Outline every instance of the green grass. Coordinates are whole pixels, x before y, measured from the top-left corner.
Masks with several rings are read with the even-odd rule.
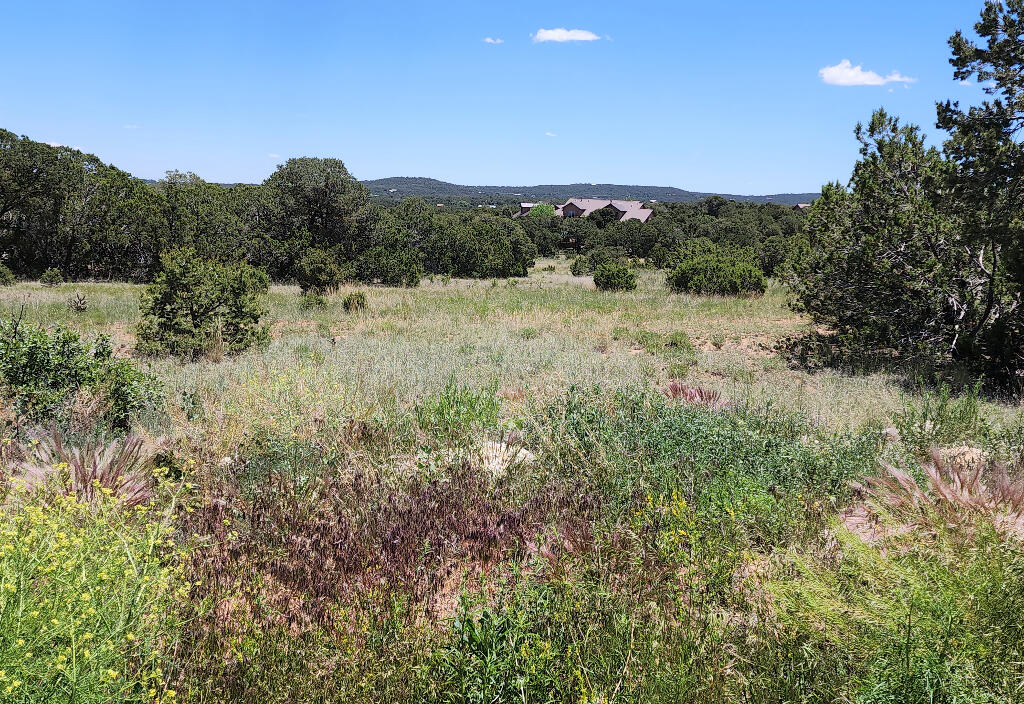
[[[945,391],[911,392],[895,374],[858,375],[793,368],[773,351],[777,341],[810,328],[786,307],[787,291],[775,284],[759,298],[706,298],[668,293],[661,272],[640,270],[636,292],[599,292],[563,258],[544,261],[517,283],[437,279],[412,290],[345,286],[323,308],[303,309],[297,287],[271,287],[271,345],[219,362],[142,361],[164,384],[169,421],[156,430],[170,435],[164,460],[173,481],[195,485],[181,511],[166,514],[178,548],[144,551],[150,524],[110,507],[64,528],[43,497],[0,507],[7,537],[38,528],[0,556],[0,576],[17,582],[18,610],[0,611],[0,669],[21,679],[22,701],[41,701],[53,669],[32,669],[8,646],[48,613],[42,585],[85,585],[108,559],[130,559],[189,595],[171,602],[147,598],[140,582],[125,579],[109,592],[101,625],[111,643],[130,631],[148,644],[140,657],[127,660],[123,649],[77,685],[78,702],[115,697],[166,702],[168,686],[180,701],[339,702],[1015,702],[1023,699],[1023,547],[982,514],[936,533],[924,519],[880,512],[867,536],[848,526],[848,513],[870,508],[850,485],[885,462],[913,469],[933,446],[976,446],[1022,470],[1021,408]],[[70,325],[87,335],[109,334],[120,354],[131,355],[139,288],[121,284],[67,284],[58,290],[22,283],[0,290],[0,305],[33,323]],[[673,378],[722,392],[724,411],[667,398],[661,392]],[[49,549],[39,542],[56,531],[71,537],[81,562],[43,574]],[[152,695],[140,685],[114,692],[102,669],[141,683],[157,661],[166,682]],[[367,308],[346,313],[341,301],[356,290],[367,295]],[[89,301],[87,312],[75,313],[64,303],[78,289]],[[150,510],[170,510],[163,497]]]

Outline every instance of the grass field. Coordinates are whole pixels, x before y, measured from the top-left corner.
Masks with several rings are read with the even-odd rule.
[[[367,311],[349,315],[341,309],[342,290],[323,311],[302,311],[297,287],[273,286],[270,297],[274,341],[268,350],[221,362],[183,366],[173,362],[157,362],[154,368],[174,393],[199,391],[219,413],[252,401],[252,387],[275,394],[270,401],[278,404],[283,393],[300,413],[341,403],[347,413],[363,416],[398,406],[408,408],[418,396],[437,392],[452,377],[473,387],[496,386],[512,414],[529,402],[547,402],[575,383],[613,388],[629,385],[659,386],[673,378],[717,389],[736,402],[758,406],[772,403],[805,415],[810,422],[832,428],[856,428],[873,421],[884,422],[909,400],[902,380],[882,374],[851,375],[828,371],[813,373],[790,367],[774,350],[779,339],[808,330],[808,323],[788,308],[786,289],[775,285],[760,299],[706,298],[668,293],[660,272],[642,271],[636,293],[597,292],[588,277],[571,277],[566,259],[540,260],[528,279],[504,281],[427,281],[418,289],[368,289],[370,305]],[[66,324],[87,334],[106,334],[125,352],[133,346],[140,288],[125,284],[71,284],[55,289],[26,284],[0,290],[0,303],[9,312],[25,307],[25,319],[46,325]],[[995,419],[1010,419],[1020,408],[988,403],[985,411]],[[77,313],[67,307],[67,298],[81,291],[90,303],[87,312]]]
[[[296,287],[271,287],[269,348],[214,362],[145,361],[164,386],[167,413],[148,422],[147,434],[167,436],[170,449],[157,459],[159,483],[143,518],[118,518],[105,510],[85,531],[76,506],[6,502],[0,580],[15,587],[0,605],[0,688],[11,701],[156,701],[523,702],[704,701],[1024,702],[1024,499],[996,493],[989,459],[1006,462],[1011,477],[1021,471],[1024,427],[1020,406],[920,389],[896,374],[858,375],[796,368],[775,351],[780,339],[810,330],[777,284],[758,299],[706,298],[670,294],[659,272],[642,271],[635,293],[601,293],[560,259],[541,260],[526,279],[503,281],[427,280],[417,289],[366,288],[367,310],[346,314],[336,293],[325,310],[303,310]],[[140,288],[123,284],[70,284],[54,289],[26,283],[0,289],[4,316],[24,311],[24,321],[110,336],[119,354],[131,355]],[[78,663],[74,679],[57,659],[64,651],[24,614],[69,615],[46,584],[97,594],[114,558],[103,544],[123,545],[122,560],[153,576],[107,588],[122,600],[91,616],[77,601],[71,628],[109,636],[104,667]],[[965,500],[937,497],[920,466],[932,449],[943,450],[948,472],[983,466]],[[74,559],[34,562],[18,546],[54,530],[77,546]],[[663,395],[673,381],[721,394],[707,404]],[[851,483],[886,474],[885,465],[904,468],[908,481],[853,490]],[[75,313],[66,302],[76,291],[86,295],[88,310]]]

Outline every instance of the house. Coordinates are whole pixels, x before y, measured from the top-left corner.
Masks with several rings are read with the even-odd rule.
[[[610,209],[615,215],[616,221],[638,220],[642,223],[647,221],[653,213],[652,209],[644,208],[642,201],[591,199],[593,198],[570,198],[566,203],[555,208],[555,215],[568,218],[577,217],[585,217],[599,210]],[[526,216],[537,203],[520,203],[520,212],[516,214],[516,217]]]
[[[643,207],[642,201],[592,199],[588,198],[571,198],[564,204],[556,209],[556,214],[565,217],[585,217],[599,210],[610,209],[617,215],[615,219],[619,221],[631,220],[635,219],[645,223],[654,211]]]
[[[794,206],[794,210],[802,211],[811,207],[811,203],[799,203]]]

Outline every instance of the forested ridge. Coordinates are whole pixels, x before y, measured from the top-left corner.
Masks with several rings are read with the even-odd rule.
[[[430,178],[416,177],[392,177],[362,181],[374,197],[397,200],[416,196],[439,201],[464,201],[469,204],[499,204],[517,201],[538,201],[563,202],[572,197],[670,202],[693,202],[715,195],[741,202],[769,202],[787,205],[812,202],[820,193],[787,193],[763,195],[738,195],[691,191],[673,187],[611,184],[579,183],[559,185],[512,186],[482,186],[460,185]]]

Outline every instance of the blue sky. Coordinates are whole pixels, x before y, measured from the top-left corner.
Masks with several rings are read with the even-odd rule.
[[[0,44],[0,126],[36,139],[79,147],[139,176],[157,178],[170,169],[189,170],[213,182],[260,181],[288,156],[340,157],[357,177],[426,176],[472,185],[602,182],[676,186],[688,189],[749,194],[815,191],[825,181],[847,178],[857,154],[851,129],[880,105],[935,134],[935,101],[944,99],[979,100],[980,89],[953,81],[946,40],[957,28],[969,30],[978,18],[982,0],[866,0],[850,2],[735,0],[731,2],[408,2],[303,1],[51,2],[11,2],[3,12],[4,40]]]

